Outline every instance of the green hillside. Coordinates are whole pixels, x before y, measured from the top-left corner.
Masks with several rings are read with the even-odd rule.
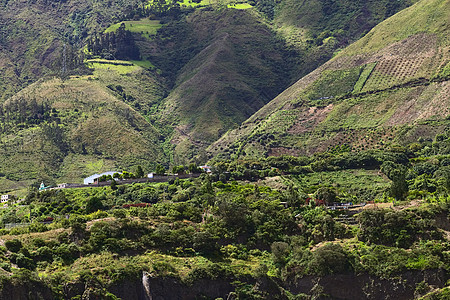
[[[0,0],[0,299],[130,299],[225,299],[229,300],[398,299],[447,300],[450,293],[450,0],[182,0],[108,1]],[[80,183],[84,177],[106,171],[123,171],[122,175],[100,177],[101,184],[54,186],[63,182]],[[145,178],[147,172],[154,172],[153,180]],[[42,181],[47,188],[37,188]]]
[[[174,64],[170,58],[187,60],[178,72],[173,89],[165,100],[160,121],[176,128],[172,141],[177,145],[175,149],[177,161],[185,161],[217,139],[227,130],[236,127],[284,89],[289,83],[294,63],[289,52],[271,30],[252,14],[245,11],[229,9],[219,13],[215,11],[199,11],[189,16],[183,24],[184,28],[178,35],[170,36],[169,40],[164,40],[165,52],[151,60],[164,70],[162,63]],[[173,52],[166,51],[170,47]],[[172,54],[168,58],[166,52]]]
[[[116,1],[94,4],[88,1],[67,1],[49,5],[41,1],[27,2],[19,0],[2,1],[0,13],[1,34],[0,39],[0,96],[3,102],[20,90],[45,75],[80,75],[89,73],[83,64],[88,57],[87,66],[92,68],[117,71],[125,75],[131,70],[126,64],[102,62],[102,59],[133,59],[133,69],[138,66],[158,72],[161,76],[156,79],[166,90],[157,97],[168,96],[163,105],[153,105],[139,99],[132,104],[136,110],[158,124],[163,133],[165,151],[169,154],[173,151],[172,162],[187,162],[228,130],[236,127],[281,92],[290,84],[311,71],[330,58],[336,49],[359,37],[361,33],[389,15],[409,5],[411,1],[403,0],[393,6],[384,1],[378,4],[366,5],[354,0],[341,3],[309,1],[303,3],[285,2],[280,3],[213,1],[203,3],[170,1],[164,2]],[[125,24],[124,31],[130,33],[112,48],[114,37],[109,41],[107,37],[116,34],[121,24]],[[317,5],[318,9],[317,17],[306,22],[303,17],[305,11],[312,12]],[[359,19],[360,26],[354,26],[354,15],[363,10],[369,12]],[[124,52],[124,45],[129,45],[134,54],[129,57]],[[273,15],[267,14],[267,7],[272,7],[277,13]],[[300,39],[295,38],[299,32],[306,34]],[[357,6],[357,12],[349,12]],[[347,27],[359,29],[348,31]],[[95,47],[95,52],[86,51]]]
[[[178,21],[169,23],[161,29],[155,37],[156,49],[147,47],[142,54],[161,70],[163,76],[171,80],[174,86],[164,103],[162,122],[176,128],[171,139],[174,146],[174,161],[184,162],[199,154],[197,159],[199,163],[205,160],[204,149],[228,130],[236,127],[294,81],[308,73],[330,58],[335,50],[360,36],[364,32],[364,28],[369,29],[391,14],[409,5],[409,1],[402,1],[395,5],[389,6],[389,2],[374,4],[369,8],[357,1],[349,1],[336,7],[331,3],[321,3],[320,8],[321,17],[307,22],[298,22],[299,15],[284,15],[288,10],[283,4],[300,14],[310,13],[316,1],[304,1],[304,8],[299,9],[292,3],[280,2],[273,17],[273,25],[269,23],[262,3],[256,3],[255,8],[259,13],[229,9],[214,12],[209,9],[199,10]],[[357,26],[352,23],[354,14],[349,12],[355,5],[361,10],[368,11]],[[299,31],[306,33],[303,39],[292,39],[292,33]],[[346,27],[355,27],[357,30],[342,32]],[[328,17],[333,20],[325,22]]]
[[[162,89],[151,76],[143,71],[135,70],[132,74],[122,75],[110,70],[98,69],[91,75],[81,77],[77,76],[65,81],[56,78],[35,83],[6,101],[2,108],[2,125],[0,158],[2,162],[1,170],[2,176],[0,190],[5,191],[21,187],[34,181],[45,180],[64,182],[77,182],[93,173],[110,170],[129,170],[139,164],[149,172],[156,164],[167,163],[160,141],[160,133],[140,114],[136,110],[136,106],[142,111],[151,110],[153,105],[157,105]]]
[[[59,73],[61,69],[61,60],[63,44],[72,45],[76,50],[82,47],[85,39],[91,34],[102,31],[113,22],[126,17],[133,12],[133,7],[137,5],[137,1],[126,1],[122,0],[103,2],[94,5],[89,1],[63,1],[59,2],[11,0],[11,1],[0,1],[0,100],[4,101],[20,89],[30,84],[45,74],[52,73]]]
[[[448,66],[450,59],[448,52],[449,40],[450,1],[438,0],[423,0],[379,24],[365,37],[344,50],[331,60],[290,87],[242,124],[239,129],[229,132],[219,141],[209,148],[212,154],[217,153],[229,146],[225,156],[234,155],[262,156],[286,154],[309,154],[319,151],[326,151],[336,146],[347,145],[354,149],[383,148],[387,145],[412,143],[421,137],[426,139],[431,138],[449,127],[448,118],[450,113],[449,78]],[[415,20],[419,20],[427,26],[414,26]]]

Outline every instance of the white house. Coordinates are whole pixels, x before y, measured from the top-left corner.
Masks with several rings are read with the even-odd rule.
[[[95,174],[88,177],[84,179],[84,183],[85,185],[92,184],[96,181],[95,180],[104,175],[108,176],[108,175],[112,176],[116,173],[122,174],[121,172],[113,171],[109,171],[99,174]]]
[[[146,176],[149,178],[154,178],[154,173],[150,173]]]
[[[211,173],[212,172],[211,170],[211,166],[203,165],[205,166],[199,166],[199,168],[203,170],[203,171],[207,173]]]
[[[5,203],[12,199],[12,195],[6,194],[5,195],[1,195],[1,203]]]

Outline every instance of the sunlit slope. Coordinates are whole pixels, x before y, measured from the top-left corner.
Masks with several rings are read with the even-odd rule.
[[[374,28],[367,36],[348,47],[331,60],[294,84],[251,117],[237,130],[230,132],[209,149],[213,155],[230,145],[225,155],[269,155],[310,153],[345,144],[357,149],[384,147],[388,144],[414,142],[420,137],[431,137],[447,128],[450,104],[449,84],[450,64],[449,45],[450,1],[442,0],[423,0],[393,16]]]
[[[76,51],[84,46],[84,39],[95,32],[101,32],[118,18],[123,18],[127,13],[125,8],[129,5],[134,5],[138,2],[134,0],[118,0],[93,2],[85,0],[51,1],[41,0],[32,1],[19,0],[0,1],[0,101],[4,101],[22,88],[34,82],[47,73],[59,74],[61,70],[61,62],[63,45],[72,46]]]
[[[0,149],[1,173],[8,181],[27,182],[43,178],[59,178],[58,181],[80,182],[83,177],[102,170],[121,169],[130,170],[140,163],[147,171],[156,164],[165,162],[164,154],[160,146],[160,134],[153,126],[111,88],[119,86],[114,84],[114,78],[88,76],[90,77],[73,78],[64,82],[59,79],[37,82],[14,96],[3,105],[3,130]],[[122,90],[126,91],[128,86],[126,80],[121,80]]]

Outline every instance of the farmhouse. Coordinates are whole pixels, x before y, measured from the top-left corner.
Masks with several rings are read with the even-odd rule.
[[[107,176],[112,176],[116,173],[121,174],[121,172],[113,171],[110,171],[99,174],[95,174],[88,177],[83,180],[85,181],[83,181],[85,185],[92,184],[99,178],[104,175]]]
[[[1,195],[1,203],[5,203],[12,199],[13,196],[8,194],[4,194],[6,195]]]
[[[207,173],[212,173],[211,168],[211,166],[203,165],[204,166],[199,166],[200,169]]]

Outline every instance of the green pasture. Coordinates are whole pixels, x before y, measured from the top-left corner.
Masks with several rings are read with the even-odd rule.
[[[159,20],[150,20],[145,18],[140,20],[134,21],[125,21],[114,24],[109,27],[105,30],[105,33],[114,32],[120,27],[123,22],[125,25],[125,29],[131,32],[136,33],[141,33],[142,36],[148,39],[151,39],[151,36],[156,34],[157,30],[162,27]]]
[[[132,63],[134,62],[115,60],[93,59],[91,59],[86,61],[87,64],[89,68],[98,69],[104,69],[108,70],[115,71],[120,74],[125,75],[123,74],[128,74],[141,69],[141,67],[136,64]]]

